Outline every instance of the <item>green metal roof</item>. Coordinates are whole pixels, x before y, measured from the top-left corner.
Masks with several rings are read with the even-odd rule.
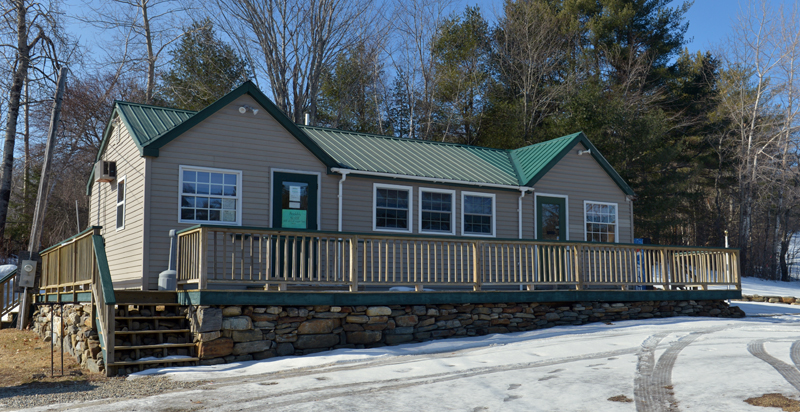
[[[582,134],[580,132],[539,143],[527,146],[510,151],[510,155],[517,165],[520,175],[521,181],[527,184],[538,174],[545,169],[552,160],[558,157],[560,161],[559,154],[567,148],[569,151],[570,146],[574,146],[575,140]]]
[[[121,120],[125,123],[136,143],[140,147],[146,146],[177,126],[181,124],[198,112],[183,110],[148,105],[117,101],[116,108],[120,116]]]
[[[455,180],[479,184],[520,185],[516,173],[509,159],[507,151],[480,147],[403,138],[390,137],[317,127],[301,126],[300,128],[344,168],[370,172],[388,173],[420,177]]]
[[[271,102],[253,83],[249,81],[199,112],[117,101],[112,118],[117,114],[129,130],[142,156],[158,156],[160,148],[244,94],[250,95],[272,116],[323,163],[330,168],[336,167],[367,172],[403,175],[411,177],[449,180],[478,185],[485,184],[512,186],[532,186],[580,142],[590,149],[592,156],[627,195],[634,195],[632,190],[584,135],[580,132],[514,150],[507,150],[351,132],[334,129],[296,125]],[[97,158],[101,156],[112,128],[110,121]],[[87,185],[87,195],[91,192],[92,175]]]

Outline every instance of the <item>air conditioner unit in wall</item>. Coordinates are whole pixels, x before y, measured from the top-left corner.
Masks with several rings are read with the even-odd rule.
[[[111,182],[115,180],[117,172],[116,166],[116,162],[104,161],[101,160],[96,163],[94,173],[96,183],[97,182]]]

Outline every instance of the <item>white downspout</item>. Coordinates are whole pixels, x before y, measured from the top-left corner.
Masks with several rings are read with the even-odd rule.
[[[343,182],[345,182],[349,171],[343,170],[339,170],[342,176],[338,184],[338,230],[340,233],[343,229],[342,219],[343,207]]]
[[[521,239],[523,238],[523,200],[528,190],[533,191],[533,188],[527,187],[520,187],[519,189],[521,193],[520,197],[518,199],[518,238]]]

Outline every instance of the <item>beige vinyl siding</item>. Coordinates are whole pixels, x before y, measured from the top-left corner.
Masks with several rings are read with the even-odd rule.
[[[248,96],[242,96],[160,149],[159,157],[152,159],[151,170],[153,174],[150,197],[149,270],[148,286],[152,289],[157,288],[158,274],[167,268],[169,249],[168,230],[188,227],[192,224],[179,223],[179,166],[188,166],[242,171],[242,226],[270,227],[270,173],[272,169],[284,169],[319,173],[321,177],[320,230],[336,230],[338,209],[337,196],[339,176],[327,176],[325,165],[263,109],[256,115],[249,111],[242,115],[237,109],[244,104],[259,108],[258,103]]]
[[[97,181],[93,184],[90,202],[90,224],[103,226],[101,233],[104,237],[109,266],[115,288],[142,288],[143,261],[144,203],[145,171],[145,159],[141,158],[138,149],[123,124],[113,130],[101,160],[116,162],[118,179],[110,183]],[[117,183],[121,177],[125,177],[125,214],[124,229],[116,230]]]
[[[352,232],[373,232],[373,183],[393,185],[408,186],[413,189],[413,201],[411,206],[412,218],[412,234],[419,234],[419,188],[444,189],[455,190],[455,197],[454,220],[456,227],[456,235],[461,237],[461,212],[462,208],[461,195],[463,191],[496,194],[496,206],[495,217],[497,238],[518,238],[518,215],[517,211],[519,192],[507,190],[437,184],[431,183],[381,179],[377,179],[350,174],[343,184],[343,231]]]
[[[586,150],[582,144],[578,144],[542,178],[534,184],[535,192],[540,195],[551,194],[568,196],[569,230],[569,241],[584,241],[584,201],[592,201],[614,203],[618,205],[618,215],[619,223],[618,234],[620,243],[633,243],[632,205],[626,199],[626,195],[590,154],[577,155],[577,150]]]

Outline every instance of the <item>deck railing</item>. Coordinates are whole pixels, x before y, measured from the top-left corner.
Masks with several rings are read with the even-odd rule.
[[[12,312],[20,303],[21,294],[16,291],[17,272],[16,268],[12,271],[0,278],[0,318],[1,318]]]
[[[40,252],[42,259],[42,269],[39,287],[45,295],[50,294],[62,295],[68,292],[76,293],[82,291],[89,291],[92,281],[97,270],[96,260],[92,243],[92,235],[99,234],[99,227],[91,227],[58,244],[45,249]]]
[[[354,292],[365,286],[409,286],[419,290],[427,286],[481,288],[513,285],[531,289],[564,285],[576,289],[631,289],[655,286],[666,290],[683,287],[700,287],[704,289],[719,287],[740,289],[738,249],[577,242],[557,242],[430,236],[394,235],[208,226],[196,226],[180,232],[178,239],[178,283],[186,288],[220,288],[231,285],[285,289],[287,285],[341,285]]]

